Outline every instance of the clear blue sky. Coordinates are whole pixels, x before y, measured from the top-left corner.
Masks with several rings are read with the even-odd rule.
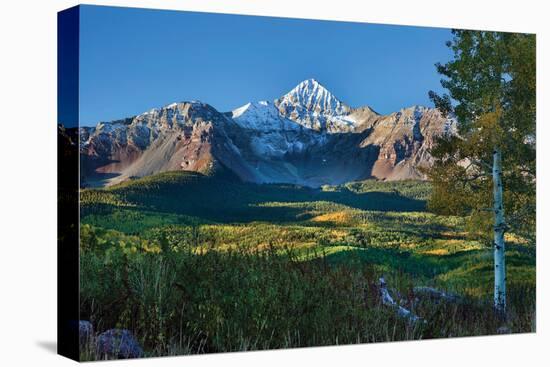
[[[315,78],[341,100],[353,107],[369,105],[380,113],[389,113],[414,104],[431,105],[426,93],[431,89],[440,91],[439,77],[433,63],[447,61],[451,55],[444,42],[451,38],[450,30],[444,29],[308,20],[108,7],[82,6],[80,18],[80,125],[94,125],[99,121],[108,121],[133,115],[174,102],[190,100],[200,100],[210,104],[220,111],[229,111],[250,101],[275,99],[288,91],[305,78]]]

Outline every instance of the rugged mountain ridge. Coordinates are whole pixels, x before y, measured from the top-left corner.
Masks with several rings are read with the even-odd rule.
[[[80,129],[81,179],[82,186],[98,186],[109,185],[129,179],[172,170],[186,170],[208,173],[222,167],[231,171],[245,181],[264,183],[276,182],[315,186],[326,184],[338,184],[350,181],[371,178],[394,180],[424,178],[419,168],[433,163],[429,152],[437,136],[456,133],[456,121],[442,116],[437,110],[418,106],[413,106],[388,115],[380,115],[367,106],[354,109],[339,100],[313,78],[302,82],[286,94],[273,101],[250,102],[230,112],[221,113],[208,104],[196,101],[175,103],[129,118]]]

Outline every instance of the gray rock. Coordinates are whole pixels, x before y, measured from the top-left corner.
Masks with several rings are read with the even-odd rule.
[[[79,323],[79,341],[81,345],[85,344],[89,342],[93,334],[93,327],[91,323],[91,322],[84,320],[80,320]]]
[[[129,358],[138,358],[143,355],[143,351],[138,342],[130,331],[123,329],[110,329],[100,334],[97,339],[97,351],[99,355],[103,357],[124,359]]]
[[[461,300],[459,296],[454,294],[449,293],[430,287],[422,286],[414,287],[413,290],[415,296],[420,297],[427,298],[432,300],[437,301],[441,300],[449,302],[457,302]]]

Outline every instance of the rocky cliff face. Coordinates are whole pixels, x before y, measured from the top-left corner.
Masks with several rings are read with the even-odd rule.
[[[377,178],[392,180],[411,179],[423,179],[424,177],[418,168],[431,166],[433,160],[430,151],[434,144],[436,138],[443,135],[456,133],[456,121],[452,119],[445,119],[438,110],[419,106],[413,106],[385,116],[381,116],[372,123],[371,132],[361,143],[362,147],[373,146],[379,147],[378,156],[372,170],[372,175]]]
[[[82,128],[80,133],[81,169],[81,182],[86,186],[98,186],[114,184],[135,177],[141,177],[161,172],[175,170],[187,170],[205,173],[212,172],[219,164],[236,171],[243,180],[254,181],[254,176],[248,164],[240,157],[240,153],[227,135],[227,131],[232,129],[233,121],[210,106],[199,102],[186,102],[166,106],[160,109],[155,109],[130,119],[108,123],[100,123],[94,128]]]
[[[315,186],[340,183],[369,178],[396,180],[403,179],[423,179],[419,167],[431,165],[432,159],[429,152],[437,136],[456,133],[456,121],[442,117],[437,110],[415,106],[384,116],[378,114],[369,107],[353,109],[341,102],[316,81],[311,79],[301,83],[291,91],[275,101],[250,102],[230,112],[221,113],[208,104],[197,102],[176,103],[129,118],[80,129],[81,181],[83,186],[98,186],[109,185],[129,179],[171,170],[187,170],[208,173],[219,167],[227,168],[243,180],[261,183],[276,182]]]

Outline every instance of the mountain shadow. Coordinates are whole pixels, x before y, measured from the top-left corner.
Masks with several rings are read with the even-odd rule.
[[[134,210],[142,210],[189,215],[216,222],[249,222],[253,221],[290,222],[307,220],[314,215],[304,210],[304,206],[322,202],[330,206],[335,210],[341,210],[340,206],[364,210],[389,211],[425,211],[425,201],[406,197],[396,192],[372,192],[358,193],[339,185],[335,191],[326,191],[322,189],[286,184],[256,184],[242,182],[228,170],[221,169],[211,175],[206,175],[194,172],[180,171],[169,172],[137,179],[103,189],[86,189],[83,193],[82,215],[113,210],[118,206],[105,201],[98,200],[94,202],[86,201],[86,196],[95,197],[106,194]]]

